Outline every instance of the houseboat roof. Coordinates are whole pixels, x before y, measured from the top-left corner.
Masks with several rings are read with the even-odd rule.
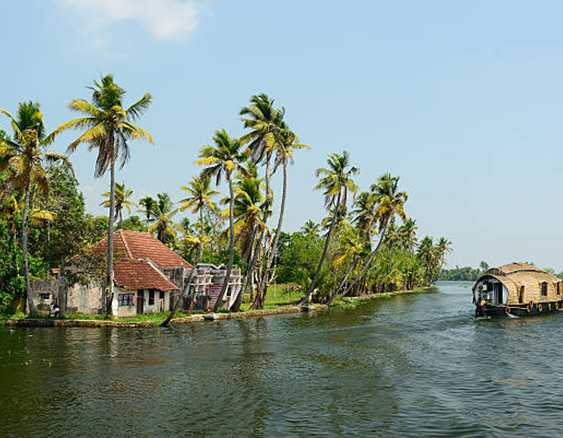
[[[125,255],[122,258],[134,260],[150,259],[157,267],[168,269],[179,267],[191,268],[190,264],[180,256],[153,236],[152,234],[126,230],[118,230],[113,233],[114,239],[114,256],[118,253]],[[92,251],[107,252],[107,238],[105,238],[93,245]]]
[[[473,290],[481,278],[487,277],[491,277],[496,279],[502,283],[508,288],[510,292],[516,293],[519,287],[524,286],[532,286],[537,287],[540,283],[546,282],[556,284],[562,281],[553,274],[545,270],[526,263],[519,263],[515,262],[508,264],[491,268],[484,272],[473,286]]]

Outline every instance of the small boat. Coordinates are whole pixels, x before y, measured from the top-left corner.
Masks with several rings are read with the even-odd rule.
[[[563,288],[561,279],[549,272],[526,263],[512,263],[505,265],[488,269],[481,275],[473,286],[473,301],[476,307],[475,316],[514,316],[518,317],[544,314],[557,311],[563,307]]]

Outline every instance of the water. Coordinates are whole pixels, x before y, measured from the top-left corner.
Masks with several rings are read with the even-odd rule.
[[[469,285],[460,283],[443,283],[432,293],[373,300],[352,310],[333,310],[326,314],[274,316],[256,320],[204,323],[165,329],[135,329],[41,328],[12,330],[0,327],[0,437],[102,437],[117,436],[162,437],[496,437],[554,437],[563,435],[563,347],[563,314],[517,319],[474,319]]]

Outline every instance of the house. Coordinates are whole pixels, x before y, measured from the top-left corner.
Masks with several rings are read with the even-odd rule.
[[[476,309],[476,316],[484,316],[505,315],[522,316],[539,314],[559,310],[563,303],[563,281],[553,274],[529,264],[523,263],[511,263],[506,265],[488,269],[478,279],[473,287],[473,298]]]
[[[121,317],[129,317],[141,314],[165,312],[170,310],[184,287],[192,267],[186,260],[155,238],[152,234],[118,229],[114,234],[114,298],[112,302],[112,314]],[[207,310],[214,306],[223,283],[226,271],[225,267],[206,264],[199,264],[196,269],[188,293],[196,293],[199,310]],[[78,284],[68,285],[66,292],[66,306],[69,313],[99,314],[102,310],[102,282],[92,281],[87,285]],[[59,280],[34,280],[32,285],[33,293],[33,300],[39,311],[48,312],[50,304],[59,301]],[[222,308],[230,308],[240,292],[241,284],[240,269],[233,269],[224,303]],[[107,252],[107,237],[91,247],[91,253],[103,255]],[[181,308],[187,308],[190,299],[185,299]],[[80,260],[79,256],[72,259],[73,263],[78,264]]]

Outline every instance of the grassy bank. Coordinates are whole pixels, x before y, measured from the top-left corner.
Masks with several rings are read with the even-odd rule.
[[[297,306],[303,296],[302,291],[293,289],[291,284],[271,285],[270,287],[264,308],[259,310],[250,310],[249,296],[245,296],[241,308],[240,317],[244,318],[244,314],[260,317],[260,313],[268,314],[285,313],[285,310],[298,311]],[[106,318],[102,315],[89,315],[78,313],[69,313],[63,317],[51,318],[45,314],[32,318],[22,312],[11,315],[0,315],[0,325],[5,325],[7,319],[58,320],[88,321],[97,322],[113,322],[138,324],[144,326],[157,326],[165,320],[169,312],[162,313],[146,314],[123,318],[110,317]],[[432,288],[416,288],[418,289],[373,294],[356,297],[348,297],[335,301],[334,308],[354,308],[368,300],[380,298],[387,298],[399,295],[426,293]],[[174,320],[195,321],[202,321],[210,318],[204,317],[204,313],[196,312],[191,316],[183,312],[177,312]],[[224,316],[217,319],[235,319],[234,313],[232,317]],[[229,311],[218,311],[219,315],[232,313]]]

